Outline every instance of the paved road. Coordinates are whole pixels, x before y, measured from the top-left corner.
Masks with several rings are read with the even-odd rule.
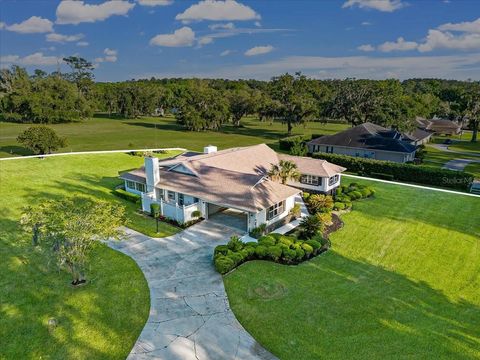
[[[259,344],[244,330],[231,311],[221,276],[214,269],[212,265],[213,248],[220,243],[225,243],[237,230],[207,220],[171,237],[155,239],[128,229],[128,239],[120,242],[109,242],[110,246],[132,257],[141,268],[147,280],[150,289],[151,305],[149,318],[128,359],[180,359],[184,360],[225,359],[276,359]]]

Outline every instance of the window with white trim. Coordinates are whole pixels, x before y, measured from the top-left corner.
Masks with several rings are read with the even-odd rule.
[[[135,182],[128,180],[127,179],[126,184],[127,188],[129,188],[135,190]]]
[[[285,201],[283,201],[276,204],[275,204],[267,209],[267,220],[270,220],[278,216],[284,212],[285,206]]]
[[[167,195],[169,203],[170,202],[174,202],[176,201],[175,192],[171,191],[167,191]]]
[[[162,189],[156,188],[156,196],[158,200],[164,200],[164,190]]]
[[[334,175],[334,176],[329,178],[329,186],[331,186],[337,183],[339,179],[339,175],[337,174],[338,175]]]
[[[141,192],[145,192],[146,191],[145,186],[145,184],[141,183],[136,183],[136,190]]]
[[[321,178],[320,178],[317,176],[305,174],[302,174],[300,179],[300,183],[308,185],[311,185],[316,186],[321,185]]]

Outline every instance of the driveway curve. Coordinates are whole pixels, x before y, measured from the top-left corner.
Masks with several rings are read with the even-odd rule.
[[[128,239],[121,241],[109,241],[109,246],[133,258],[137,263],[145,275],[150,291],[151,304],[149,317],[146,324],[127,359],[180,359],[184,360],[225,359],[277,359],[255,341],[236,319],[230,307],[221,276],[217,273],[212,265],[213,248],[217,245],[223,243],[232,235],[237,234],[237,230],[206,220],[170,237],[162,238],[152,238],[128,229],[127,234]]]

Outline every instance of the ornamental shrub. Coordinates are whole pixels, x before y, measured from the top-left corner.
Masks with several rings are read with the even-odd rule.
[[[322,245],[319,241],[315,240],[314,240],[316,237],[313,239],[307,240],[307,241],[303,244],[311,246],[314,252],[315,252],[320,249]]]
[[[215,257],[222,255],[226,255],[228,253],[228,249],[227,245],[219,245],[215,247],[214,252],[214,257]]]
[[[277,241],[276,240],[273,236],[269,235],[265,235],[258,239],[258,244],[265,246],[271,246],[275,245]]]
[[[215,257],[214,263],[215,269],[221,274],[225,274],[230,271],[235,267],[235,262],[234,264],[233,260],[228,257],[224,256],[220,256],[216,258]]]
[[[234,236],[231,236],[230,240],[227,244],[228,249],[229,249],[235,252],[240,250],[242,249],[244,245],[243,243],[238,236],[232,235]]]
[[[283,244],[288,246],[286,247],[290,247],[290,245],[294,243],[294,239],[291,238],[287,236],[281,236],[279,240],[278,239],[278,244]]]
[[[306,256],[308,257],[309,256],[313,253],[313,247],[305,242],[301,245],[301,246],[304,251]]]
[[[300,247],[295,250],[296,254],[295,259],[299,261],[303,260],[305,256],[305,254],[304,250]]]
[[[193,211],[191,215],[193,218],[197,218],[201,217],[202,213],[200,212],[202,211],[196,210],[194,211]]]
[[[267,247],[263,245],[258,245],[255,249],[255,255],[259,257],[261,259],[265,258],[267,253]]]
[[[341,202],[335,202],[334,205],[334,209],[338,211],[339,210],[344,210],[345,208],[345,203]]]
[[[235,266],[239,265],[244,259],[244,258],[240,252],[233,252],[227,255],[227,257],[231,259],[234,262]]]
[[[282,250],[282,259],[288,262],[289,262],[293,261],[296,257],[296,251],[292,249],[287,248]]]
[[[133,203],[140,203],[141,198],[140,195],[135,194],[128,192],[123,189],[116,189],[112,192],[115,193],[113,194],[117,196]]]
[[[282,254],[282,248],[279,246],[269,246],[267,249],[267,257],[274,261],[278,261]]]
[[[156,203],[152,203],[150,204],[150,208],[151,216],[154,216],[152,217],[157,218],[160,214],[160,205]]]

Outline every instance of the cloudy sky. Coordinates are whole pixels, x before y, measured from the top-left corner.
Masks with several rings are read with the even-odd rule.
[[[96,79],[103,81],[111,81],[150,77],[207,77],[268,79],[272,76],[287,72],[301,71],[314,78],[388,78],[435,77],[480,80],[480,0],[348,0],[330,1],[298,0],[222,1],[152,0],[106,1],[0,0],[0,60],[2,68],[16,63],[32,70],[37,68],[54,71],[64,56],[78,55],[96,63]]]

